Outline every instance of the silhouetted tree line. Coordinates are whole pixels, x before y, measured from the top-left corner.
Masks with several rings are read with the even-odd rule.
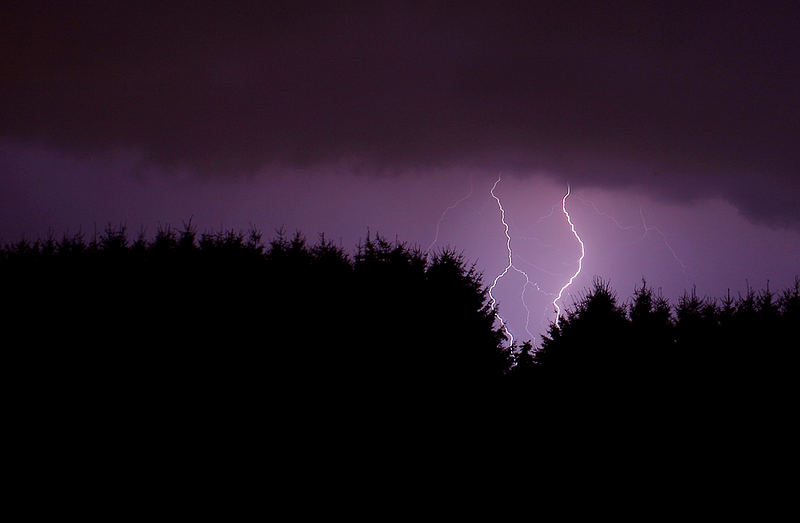
[[[154,237],[129,240],[124,227],[110,227],[89,241],[82,234],[6,245],[0,251],[0,277],[5,358],[21,374],[52,385],[94,394],[99,390],[116,390],[129,399],[158,396],[179,403],[187,396],[203,395],[210,404],[234,397],[244,401],[267,394],[277,401],[314,396],[320,401],[371,401],[373,395],[410,396],[435,390],[457,393],[469,389],[543,398],[553,402],[572,396],[661,403],[685,397],[724,398],[727,404],[794,394],[800,282],[776,295],[769,288],[719,300],[698,297],[693,289],[673,305],[643,282],[629,302],[621,303],[607,281],[598,280],[542,338],[541,345],[506,348],[479,273],[451,248],[430,256],[405,244],[368,236],[351,256],[323,236],[310,245],[300,233],[289,237],[281,232],[265,245],[258,230],[199,234],[189,224],[182,229],[161,228]]]
[[[0,272],[6,352],[30,372],[65,387],[122,388],[133,398],[139,395],[163,395],[176,402],[187,390],[202,391],[212,403],[222,397],[264,397],[265,391],[284,399],[305,397],[312,391],[323,401],[330,397],[370,398],[371,394],[409,395],[446,385],[476,388],[497,386],[511,362],[479,275],[456,251],[445,249],[431,257],[404,244],[370,236],[360,244],[352,257],[323,236],[312,246],[299,233],[289,237],[281,232],[265,245],[258,230],[198,234],[192,226],[160,229],[151,240],[141,234],[131,242],[124,228],[110,227],[90,241],[80,234],[34,242],[21,241],[0,250]],[[10,340],[12,333],[22,334],[18,343]]]
[[[562,317],[558,327],[553,323],[536,351],[527,343],[516,358],[516,365],[507,375],[513,383],[547,395],[557,393],[578,395],[585,400],[613,401],[650,409],[678,405],[699,415],[709,416],[743,410],[770,412],[795,401],[797,385],[798,341],[800,337],[800,279],[796,279],[793,286],[777,294],[768,288],[758,291],[748,287],[745,294],[732,297],[729,291],[722,300],[699,296],[694,288],[683,295],[674,306],[643,280],[629,302],[621,303],[607,281],[595,279],[593,285]]]

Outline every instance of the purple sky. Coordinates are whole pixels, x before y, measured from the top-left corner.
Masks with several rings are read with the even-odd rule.
[[[537,335],[552,316],[552,296],[575,270],[579,249],[559,208],[568,182],[574,189],[567,205],[586,247],[584,270],[572,288],[581,290],[597,275],[608,277],[623,298],[643,276],[672,299],[695,282],[701,294],[718,295],[753,285],[787,286],[800,271],[800,36],[800,9],[792,2],[608,2],[547,2],[435,3],[213,2],[60,3],[10,2],[0,22],[0,239],[4,241],[119,223],[153,233],[160,222],[178,226],[191,216],[200,229],[256,225],[268,233],[281,226],[313,236],[321,231],[350,250],[368,229],[426,247],[433,241],[442,211],[469,194],[440,221],[438,245],[454,245],[476,261],[489,284],[506,264],[505,235],[490,187],[501,174],[496,192],[505,206],[517,264],[544,292],[528,287],[529,331]],[[513,333],[527,339],[520,275],[509,272],[495,292]]]

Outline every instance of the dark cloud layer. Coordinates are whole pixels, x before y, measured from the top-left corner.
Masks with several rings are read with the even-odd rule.
[[[266,164],[304,165],[349,162],[391,170],[467,164],[523,172],[545,172],[579,183],[612,186],[636,185],[660,196],[682,199],[719,194],[754,219],[778,225],[800,226],[800,100],[800,10],[796,3],[734,2],[488,2],[481,4],[458,2],[309,3],[295,2],[137,2],[122,8],[115,2],[10,3],[0,18],[0,135],[10,140],[33,140],[79,152],[113,148],[132,149],[164,167],[184,166],[215,175],[254,170]]]

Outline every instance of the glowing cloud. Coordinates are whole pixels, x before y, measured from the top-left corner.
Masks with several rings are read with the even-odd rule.
[[[690,283],[687,266],[678,255],[667,239],[667,237],[663,231],[657,227],[649,225],[646,219],[643,207],[639,205],[639,213],[641,220],[641,227],[623,225],[613,216],[606,212],[600,210],[595,203],[576,194],[574,196],[587,205],[591,207],[596,214],[610,220],[616,227],[619,231],[628,231],[640,229],[642,233],[641,239],[644,240],[650,231],[656,232],[676,263],[681,269],[686,279],[687,283]]]

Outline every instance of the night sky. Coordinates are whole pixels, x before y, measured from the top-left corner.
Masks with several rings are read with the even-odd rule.
[[[499,281],[494,293],[515,337],[534,338],[553,318],[552,297],[576,271],[580,249],[560,208],[568,183],[572,190],[566,205],[586,249],[583,270],[569,290],[579,294],[596,275],[608,278],[623,299],[643,277],[672,300],[694,284],[702,297],[742,292],[746,286],[786,288],[800,272],[800,8],[796,2],[561,2],[130,2],[4,2],[0,21],[0,242],[101,229],[107,224],[125,224],[133,234],[190,220],[200,231],[257,226],[269,237],[279,226],[314,238],[321,232],[350,251],[370,231],[428,248],[454,246],[478,266],[488,285],[508,264],[504,228],[492,185],[505,210],[516,267],[527,272],[531,285],[514,269]]]

